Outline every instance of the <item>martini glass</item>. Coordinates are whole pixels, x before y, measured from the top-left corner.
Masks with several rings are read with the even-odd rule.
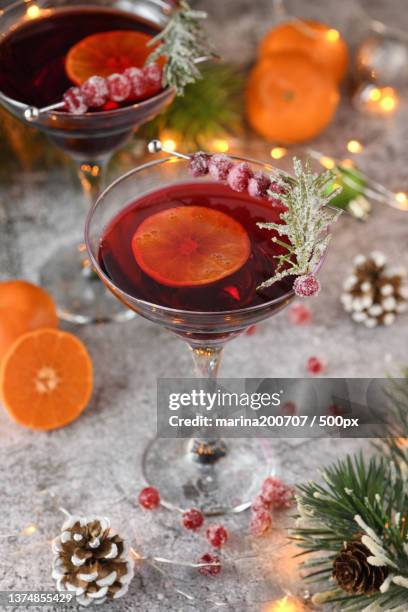
[[[155,300],[142,293],[150,285],[147,277],[140,285],[140,292],[133,286],[127,287],[109,272],[106,264],[114,255],[115,246],[104,254],[103,250],[109,228],[117,224],[121,245],[132,239],[126,227],[128,214],[144,214],[147,200],[153,198],[160,209],[162,193],[165,200],[167,190],[175,189],[184,190],[187,198],[197,189],[197,201],[209,201],[211,193],[220,191],[224,204],[230,198],[239,197],[229,187],[216,183],[208,177],[192,179],[188,171],[188,161],[170,157],[153,161],[140,166],[118,179],[101,195],[88,214],[85,231],[85,241],[92,264],[103,282],[118,299],[133,311],[176,334],[186,342],[193,358],[196,377],[217,378],[224,345],[249,327],[277,313],[287,306],[293,298],[292,280],[288,280],[280,287],[274,287],[268,295],[273,297],[259,298],[254,287],[250,306],[229,308],[214,301],[205,302],[205,298],[196,300],[193,295],[196,287],[188,288],[183,294],[184,308],[167,306],[179,290],[159,287]],[[274,468],[272,459],[267,465],[261,445],[257,439],[209,439],[205,433],[199,433],[192,439],[172,439],[156,437],[148,446],[143,456],[143,472],[148,483],[158,488],[165,503],[181,508],[196,506],[208,514],[218,514],[245,509],[259,489],[262,481]],[[241,214],[242,226],[248,228],[253,221],[252,212],[258,201],[244,194],[239,194],[241,199],[233,205],[236,214]],[[119,256],[121,264],[133,274],[136,265],[129,246],[129,255],[124,252]],[[274,171],[272,166],[235,156],[237,160],[250,162],[254,170]],[[252,259],[260,258],[253,249]],[[269,234],[263,244],[271,242]],[[167,290],[167,299],[161,298]]]
[[[41,65],[40,56],[48,60],[51,53],[64,54],[54,59],[61,62],[76,35],[75,29],[86,21],[97,18],[101,24],[100,31],[108,31],[114,29],[139,29],[154,36],[165,25],[172,2],[164,0],[94,0],[87,2],[72,0],[39,0],[35,2],[21,0],[0,11],[0,47],[9,43],[9,50],[2,61],[0,80],[0,104],[21,121],[34,126],[46,134],[53,143],[71,157],[75,164],[87,207],[94,202],[101,190],[107,165],[113,153],[125,144],[134,130],[157,115],[173,100],[175,93],[170,87],[142,102],[108,111],[89,112],[82,115],[75,115],[65,112],[49,110],[37,116],[32,114],[31,107],[40,105],[25,88],[25,80],[30,79],[30,67]],[[51,292],[59,307],[59,314],[62,319],[77,323],[87,323],[114,320],[119,321],[131,318],[134,314],[122,306],[106,289],[92,269],[82,241],[80,226],[78,223],[78,241],[65,243],[61,232],[61,246],[53,253],[40,271],[40,283]],[[29,49],[23,62],[18,65],[14,64],[15,56],[13,49],[14,38],[28,29],[32,32],[42,32],[37,46]],[[43,91],[46,102],[42,107],[60,101],[67,87],[64,81],[59,92],[55,86],[56,99],[49,99],[49,92]],[[56,37],[52,25],[64,18],[68,28],[59,30]],[[76,26],[70,26],[69,21],[75,14]],[[66,49],[59,39],[66,34]]]

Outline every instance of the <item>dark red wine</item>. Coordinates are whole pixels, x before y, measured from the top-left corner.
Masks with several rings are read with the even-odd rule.
[[[99,261],[102,269],[116,286],[133,297],[159,305],[184,310],[207,311],[224,311],[254,306],[282,296],[292,289],[293,278],[287,278],[260,292],[256,290],[260,284],[272,276],[276,267],[275,255],[282,253],[282,249],[271,241],[273,234],[270,230],[258,228],[257,222],[279,222],[279,209],[272,207],[269,202],[252,198],[246,193],[236,193],[227,186],[216,182],[193,182],[168,186],[143,196],[126,207],[109,224],[102,235],[99,251]],[[142,222],[158,212],[182,206],[197,206],[209,208],[228,215],[240,223],[247,233],[250,241],[250,254],[244,265],[234,273],[217,281],[198,286],[168,286],[156,280],[144,272],[137,262],[132,247],[132,241],[136,231]],[[186,254],[186,266],[190,262]]]
[[[26,104],[41,107],[60,101],[64,93],[72,84],[65,73],[65,57],[69,50],[78,42],[89,35],[101,32],[120,30],[133,30],[155,35],[158,30],[151,25],[128,13],[111,9],[81,7],[76,9],[58,9],[46,12],[46,16],[24,22],[5,36],[0,45],[0,91],[10,97]]]

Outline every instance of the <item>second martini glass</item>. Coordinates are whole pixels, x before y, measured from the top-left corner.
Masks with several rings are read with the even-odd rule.
[[[277,248],[272,241],[270,232],[257,226],[260,221],[279,221],[279,209],[243,193],[235,193],[226,185],[216,182],[208,176],[192,179],[188,169],[188,161],[172,157],[144,164],[114,182],[100,197],[88,215],[85,233],[86,245],[95,270],[112,293],[132,310],[175,333],[187,343],[193,357],[196,377],[217,377],[224,345],[250,326],[277,313],[288,305],[294,297],[293,278],[278,282],[261,295],[256,290],[257,284],[272,275]],[[199,434],[191,440],[155,438],[146,449],[143,460],[143,469],[146,480],[159,489],[165,502],[178,507],[199,507],[208,514],[218,514],[245,509],[259,489],[262,480],[275,467],[266,461],[258,439],[241,439],[215,440]],[[175,267],[170,237],[169,250],[161,252],[157,272],[146,273],[146,261],[142,262],[134,236],[144,228],[142,240],[148,240],[165,226],[148,228],[149,219],[164,220],[170,215],[170,224],[165,228],[170,236],[182,235],[183,248],[191,253],[194,248],[194,233],[203,235],[200,226],[212,216],[214,211],[214,223],[220,222],[219,234],[212,236],[211,249],[219,248],[218,238],[230,240],[226,231],[230,223],[234,240],[240,242],[243,227],[250,238],[250,255],[242,266],[213,283],[183,287],[182,280],[174,278],[170,287],[162,280],[165,275],[178,275],[180,266],[189,266],[192,258],[187,254]],[[270,165],[235,157],[238,162],[250,162],[254,171],[264,171],[269,174],[274,170]],[[230,251],[225,263],[229,267],[234,256]],[[222,259],[222,253],[213,251],[215,259]]]
[[[113,153],[125,143],[134,130],[160,113],[173,99],[175,92],[171,87],[144,101],[119,108],[75,115],[65,112],[50,110],[35,118],[29,112],[31,105],[42,107],[60,101],[64,92],[70,84],[64,75],[63,63],[65,55],[74,44],[89,34],[114,30],[140,31],[152,36],[158,33],[166,23],[172,2],[159,0],[131,0],[125,3],[120,0],[93,0],[87,3],[73,0],[41,0],[34,2],[22,0],[0,12],[0,62],[2,66],[0,78],[0,104],[23,122],[29,123],[47,134],[51,141],[74,160],[87,205],[94,202],[101,189],[106,167]],[[84,323],[127,319],[133,316],[132,312],[123,308],[111,295],[93,272],[82,241],[66,244],[61,236],[61,245],[45,264],[40,272],[41,284],[50,290],[58,305],[60,318],[77,323]]]

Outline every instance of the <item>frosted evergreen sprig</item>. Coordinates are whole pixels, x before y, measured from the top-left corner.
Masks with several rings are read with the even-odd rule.
[[[155,62],[159,57],[164,57],[166,61],[163,71],[163,85],[173,87],[179,95],[183,95],[185,86],[201,78],[201,73],[197,65],[197,59],[213,55],[205,32],[201,24],[202,20],[206,19],[207,13],[203,11],[192,10],[187,0],[181,0],[177,9],[172,14],[168,23],[164,29],[148,43],[148,46],[159,45],[148,57],[147,63]]]
[[[353,458],[349,457],[327,468],[323,477],[324,483],[311,482],[297,488],[298,515],[295,529],[290,533],[302,551],[299,555],[304,559],[302,564],[307,582],[317,582],[322,591],[313,598],[314,603],[332,603],[345,611],[403,610],[408,598],[408,530],[407,519],[408,495],[402,479],[387,460],[374,458],[367,463],[361,456]],[[374,567],[388,566],[388,574],[378,591],[370,594],[353,595],[342,590],[332,581],[333,561],[346,542],[353,541],[358,536],[370,552],[367,562]]]
[[[273,183],[283,190],[279,197],[287,210],[279,215],[283,223],[257,223],[259,227],[269,229],[279,234],[271,239],[284,248],[286,253],[274,256],[279,261],[274,275],[257,288],[262,289],[268,287],[287,276],[292,275],[298,276],[312,274],[326,250],[331,237],[328,229],[338,218],[341,212],[328,209],[327,205],[339,192],[341,188],[330,190],[330,186],[333,182],[334,175],[330,170],[319,174],[312,173],[309,160],[303,166],[300,160],[294,158],[294,178],[282,172],[273,177]],[[269,196],[276,198],[276,191],[270,191]],[[281,240],[279,237],[286,237],[288,241]]]

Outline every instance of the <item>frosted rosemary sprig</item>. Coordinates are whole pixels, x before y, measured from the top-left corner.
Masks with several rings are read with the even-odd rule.
[[[275,236],[272,240],[285,249],[286,253],[274,256],[279,261],[274,275],[257,288],[262,290],[289,275],[307,275],[313,273],[317,265],[325,252],[331,237],[329,231],[330,225],[337,220],[342,211],[328,210],[327,205],[339,192],[341,188],[335,189],[330,192],[328,190],[334,179],[334,174],[328,170],[320,174],[314,174],[311,169],[309,160],[303,166],[300,160],[294,158],[294,178],[280,171],[272,182],[283,190],[279,197],[287,210],[279,215],[283,223],[257,223],[259,227],[275,231],[278,235],[287,237],[288,243]],[[269,191],[269,195],[276,198],[276,192]]]
[[[201,78],[201,73],[197,65],[198,58],[213,55],[200,21],[206,19],[207,13],[203,11],[192,10],[186,0],[181,0],[179,7],[173,13],[166,27],[148,43],[148,46],[159,45],[150,55],[147,60],[148,63],[154,62],[160,57],[164,57],[166,61],[163,72],[163,86],[174,87],[178,95],[183,95],[185,86]]]

